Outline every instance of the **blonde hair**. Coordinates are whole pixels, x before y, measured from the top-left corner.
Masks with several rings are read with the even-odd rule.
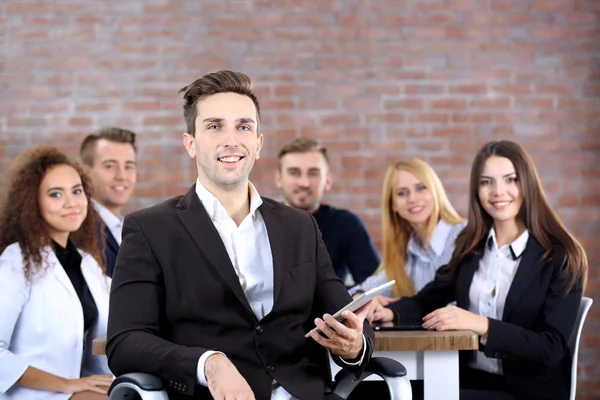
[[[406,269],[407,246],[413,229],[409,223],[398,215],[393,206],[393,200],[398,172],[405,171],[414,175],[430,192],[433,198],[433,210],[427,224],[427,237],[431,238],[440,219],[449,224],[454,225],[464,221],[450,203],[439,177],[427,163],[417,158],[411,158],[396,163],[388,167],[384,178],[382,196],[382,221],[383,255],[380,267],[385,269],[388,279],[396,281],[393,291],[395,297],[411,296],[415,294],[415,287],[408,275]],[[424,249],[429,247],[429,243],[423,243]]]

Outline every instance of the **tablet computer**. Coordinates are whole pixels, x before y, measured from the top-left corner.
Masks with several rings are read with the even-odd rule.
[[[374,288],[367,291],[357,298],[335,313],[332,317],[342,323],[345,319],[341,315],[344,311],[348,310],[353,312],[359,309],[384,291],[395,283],[395,279],[384,284]],[[315,327],[311,330],[315,330],[319,333],[321,332],[320,329]],[[305,338],[310,338],[310,330],[305,336]]]

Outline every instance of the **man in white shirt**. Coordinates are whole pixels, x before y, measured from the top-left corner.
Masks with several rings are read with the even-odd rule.
[[[251,79],[244,74],[226,70],[206,75],[183,89],[184,112],[187,128],[183,141],[189,156],[197,160],[198,178],[188,193],[147,209],[131,213],[125,218],[122,245],[112,285],[107,347],[110,368],[117,375],[133,372],[145,372],[159,376],[168,382],[169,399],[259,399],[263,400],[322,399],[326,383],[330,381],[327,348],[335,362],[350,372],[360,374],[373,351],[373,332],[365,320],[366,310],[346,314],[343,325],[330,316],[351,300],[343,284],[335,274],[315,221],[307,212],[294,209],[260,196],[248,177],[255,160],[259,158],[263,140],[258,102],[251,90]],[[324,337],[312,330],[308,340],[303,335],[316,325],[324,332]]]
[[[135,133],[121,128],[111,127],[101,128],[97,133],[86,136],[80,147],[80,156],[85,170],[92,183],[93,191],[93,203],[104,224],[99,230],[103,230],[105,239],[101,241],[102,235],[98,231],[99,243],[106,264],[108,276],[112,276],[117,255],[121,242],[123,220],[122,209],[127,203],[134,189],[137,179]]]

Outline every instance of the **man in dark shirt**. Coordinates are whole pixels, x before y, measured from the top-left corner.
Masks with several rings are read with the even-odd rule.
[[[281,149],[278,156],[279,164],[275,179],[277,187],[282,189],[284,200],[286,205],[305,210],[312,213],[317,222],[336,273],[340,279],[346,281],[348,273],[352,274],[353,281],[357,284],[362,282],[376,270],[380,262],[380,258],[367,231],[358,216],[348,210],[338,209],[321,203],[324,193],[332,187],[332,175],[329,168],[329,162],[326,148],[314,140],[302,138],[295,140]]]

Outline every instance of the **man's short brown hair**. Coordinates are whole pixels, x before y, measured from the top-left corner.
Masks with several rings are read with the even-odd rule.
[[[255,95],[252,91],[252,81],[250,77],[244,73],[225,70],[217,72],[206,74],[189,85],[180,89],[178,93],[183,93],[184,104],[183,109],[184,118],[188,134],[195,137],[195,122],[198,112],[197,106],[199,101],[208,96],[221,93],[234,93],[247,96],[252,100],[256,108],[257,118],[257,133],[260,125],[260,110],[259,103]]]
[[[135,140],[136,136],[134,132],[124,129],[116,127],[105,127],[93,134],[88,135],[83,141],[80,148],[80,157],[83,163],[89,166],[93,166],[96,147],[98,141],[105,140],[112,142],[123,143],[130,144],[136,153],[137,151]]]
[[[284,146],[280,151],[278,155],[279,168],[281,168],[281,161],[284,156],[288,154],[301,153],[316,152],[320,152],[323,156],[327,164],[329,165],[329,160],[326,147],[317,141],[312,139],[304,138],[299,138]]]

